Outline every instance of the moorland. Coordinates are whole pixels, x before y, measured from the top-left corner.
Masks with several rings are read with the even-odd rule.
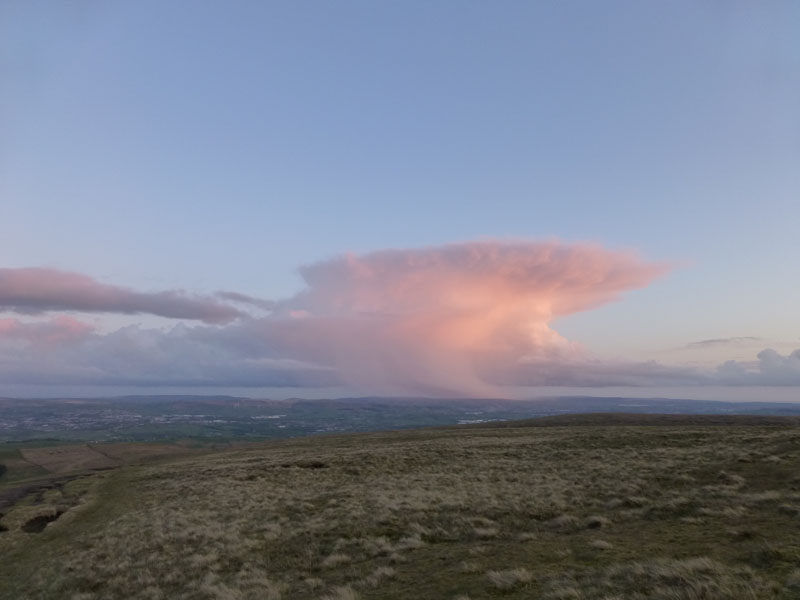
[[[577,415],[519,421],[374,433],[331,435],[222,446],[190,444],[107,444],[52,447],[36,456],[40,462],[1,485],[6,498],[0,521],[0,597],[20,599],[316,599],[320,600],[538,598],[546,600],[658,600],[787,599],[800,597],[800,426],[795,418],[735,416]]]

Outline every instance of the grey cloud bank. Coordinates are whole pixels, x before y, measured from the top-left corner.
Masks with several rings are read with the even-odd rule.
[[[172,290],[148,293],[102,283],[81,274],[45,268],[2,268],[0,272],[0,310],[22,314],[38,314],[50,311],[71,311],[95,313],[150,314],[168,318],[198,320],[210,323],[225,323],[246,315],[241,310],[224,303],[215,298],[188,294],[182,291]],[[226,299],[252,303],[256,300],[236,293],[236,298],[225,297],[224,292],[220,296]]]

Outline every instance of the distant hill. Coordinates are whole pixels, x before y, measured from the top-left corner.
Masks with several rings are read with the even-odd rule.
[[[508,428],[594,426],[598,427],[621,426],[662,426],[666,427],[685,426],[757,426],[796,427],[800,426],[800,417],[792,416],[736,415],[643,414],[639,413],[609,413],[587,413],[551,416],[498,422],[491,422],[459,426],[470,428]]]
[[[800,416],[800,404],[751,402],[735,403],[663,398],[647,398],[553,397],[519,401],[503,399],[392,397],[351,397],[331,399],[308,399],[294,398],[286,400],[258,399],[228,396],[157,395],[96,398],[0,399],[0,442],[41,441],[45,439],[67,441],[150,441],[167,442],[182,439],[212,439],[216,441],[295,437],[315,434],[389,430],[517,420],[583,413],[598,413],[711,415]]]

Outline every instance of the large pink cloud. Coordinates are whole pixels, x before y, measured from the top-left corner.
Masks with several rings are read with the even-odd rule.
[[[589,309],[617,299],[622,292],[645,286],[668,269],[665,265],[647,262],[632,254],[590,245],[569,245],[556,242],[478,242],[408,250],[390,250],[361,255],[346,255],[300,269],[308,288],[291,299],[277,304],[276,317],[260,322],[262,332],[274,346],[290,356],[335,367],[350,384],[378,391],[398,392],[496,394],[498,380],[516,365],[536,361],[570,361],[580,350],[549,327],[553,318]]]
[[[199,320],[211,323],[226,323],[243,316],[243,312],[212,297],[192,295],[173,290],[150,293],[138,292],[127,288],[100,283],[87,275],[45,268],[0,268],[0,309],[27,314],[35,314],[47,311],[104,312],[131,314],[146,313],[171,318]],[[240,296],[252,301],[250,297]]]

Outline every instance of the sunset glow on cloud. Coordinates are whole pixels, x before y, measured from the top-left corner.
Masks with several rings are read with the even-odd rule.
[[[6,351],[6,378],[15,372],[34,373],[46,342],[47,363],[72,379],[86,377],[93,383],[312,386],[338,384],[372,393],[451,395],[501,395],[503,386],[523,382],[539,366],[554,380],[553,367],[585,359],[579,345],[562,338],[549,324],[553,318],[589,309],[617,299],[622,292],[642,287],[666,271],[665,265],[647,262],[632,254],[589,245],[552,242],[477,242],[407,250],[389,250],[360,255],[350,254],[302,267],[306,288],[291,298],[274,302],[228,291],[211,299],[177,292],[142,293],[99,283],[87,276],[44,269],[0,269],[0,305],[18,313],[38,313],[56,310],[97,313],[143,313],[222,324],[154,330],[131,326],[103,335],[72,317],[60,316],[47,321],[24,323],[14,318],[0,322],[0,343]],[[229,302],[263,311],[258,316],[230,306]]]
[[[0,342],[14,340],[24,343],[28,343],[36,345],[56,345],[81,340],[95,329],[90,325],[68,316],[58,315],[48,320],[31,323],[26,323],[14,318],[0,319]]]
[[[477,242],[411,250],[388,250],[360,256],[348,255],[300,269],[308,287],[298,295],[276,306],[285,316],[265,322],[268,334],[284,351],[297,357],[335,367],[349,384],[399,392],[497,394],[498,374],[525,360],[571,360],[580,350],[549,327],[551,319],[595,307],[618,298],[622,292],[644,286],[666,270],[664,265],[648,263],[630,254],[588,245],[569,245],[556,242]]]
[[[305,287],[290,298],[274,301],[232,291],[204,297],[175,291],[145,293],[99,283],[88,276],[47,269],[0,269],[0,307],[13,315],[0,319],[0,381],[12,384],[120,385],[136,387],[167,386],[306,388],[338,387],[359,394],[514,397],[516,390],[539,386],[756,385],[800,385],[800,354],[763,350],[753,361],[729,360],[715,368],[598,357],[585,350],[578,339],[569,341],[551,326],[553,320],[618,300],[624,292],[641,288],[667,272],[669,266],[644,260],[631,253],[581,243],[484,241],[404,250],[384,250],[361,255],[346,254],[300,268]],[[158,329],[135,324],[113,329],[99,327],[104,314],[152,314],[180,321]],[[705,340],[701,345],[719,346],[732,340]],[[755,343],[759,338],[730,338]],[[80,318],[80,312],[92,317],[90,323]]]

